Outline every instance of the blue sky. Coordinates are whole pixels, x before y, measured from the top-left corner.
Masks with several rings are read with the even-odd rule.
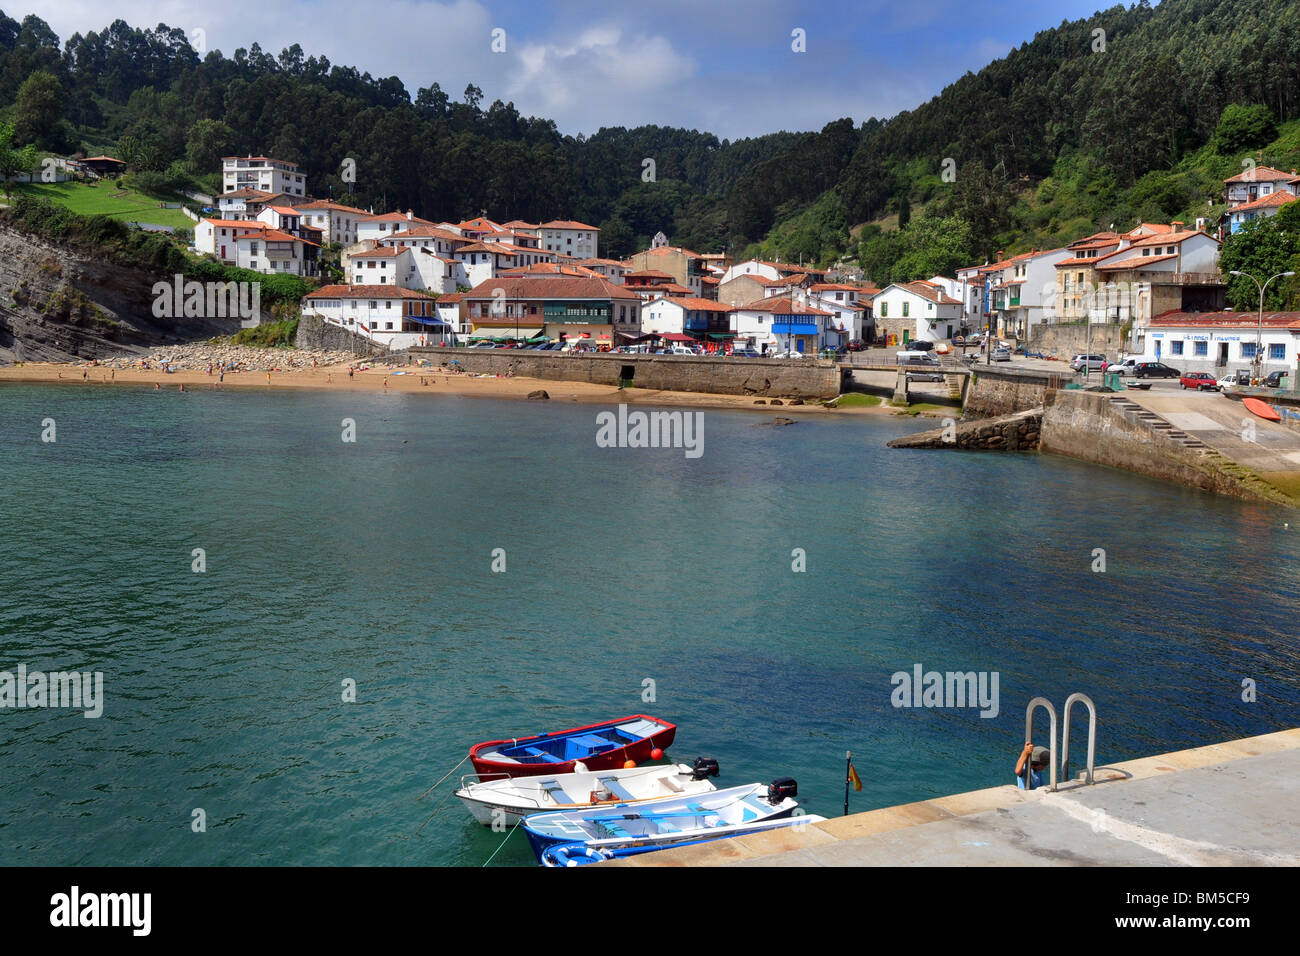
[[[116,16],[139,28],[166,22],[228,55],[255,42],[272,54],[297,41],[307,54],[326,54],[332,63],[353,65],[376,76],[398,75],[411,93],[436,81],[456,100],[470,82],[483,89],[485,105],[498,98],[515,103],[522,113],[554,119],[563,133],[591,133],[602,126],[656,124],[702,129],[731,139],[781,130],[813,130],[838,117],[888,116],[920,104],[967,71],[975,71],[1046,29],[1093,13],[1098,0],[936,0],[797,3],[790,0],[653,0],[497,2],[493,0],[242,0],[118,0],[108,13],[100,0],[61,0],[40,14],[65,41],[72,33],[104,29]],[[792,52],[794,29],[803,29],[807,52]],[[493,52],[493,31],[500,29],[504,40],[505,52]]]

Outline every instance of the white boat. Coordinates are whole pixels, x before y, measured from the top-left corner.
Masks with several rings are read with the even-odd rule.
[[[816,823],[826,822],[826,818],[818,815],[797,813],[789,817],[772,820],[765,820],[729,828],[724,832],[689,841],[663,845],[650,845],[626,847],[613,849],[605,848],[598,849],[581,842],[559,844],[548,847],[541,856],[542,865],[548,868],[571,867],[627,858],[661,850],[684,846],[690,846],[785,828],[804,828]]]
[[[536,814],[525,817],[522,827],[540,862],[546,849],[555,845],[578,842],[594,849],[619,849],[637,846],[672,846],[741,831],[758,823],[790,816],[797,807],[797,785],[793,779],[783,778],[768,785],[758,783],[724,789],[701,795],[669,797],[632,804],[617,804]]]
[[[511,826],[518,824],[525,815],[562,810],[576,810],[602,806],[637,804],[667,797],[688,797],[714,792],[717,788],[708,778],[718,774],[717,760],[697,758],[694,764],[657,765],[615,770],[581,771],[549,776],[505,777],[483,780],[477,774],[464,777],[456,795],[467,807],[476,820],[484,825]]]

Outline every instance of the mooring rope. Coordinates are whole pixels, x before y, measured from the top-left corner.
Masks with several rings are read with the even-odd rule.
[[[494,852],[482,866],[486,867],[495,857],[508,840],[513,831],[521,828],[521,824],[516,824],[507,833],[505,837]]]
[[[417,802],[422,799],[454,773],[458,769],[462,766],[465,761],[469,759],[468,753],[461,761],[434,784],[425,791],[417,798]]]

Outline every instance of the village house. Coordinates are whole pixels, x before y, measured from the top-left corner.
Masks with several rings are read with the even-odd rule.
[[[614,345],[615,334],[627,340],[639,336],[639,299],[635,294],[602,278],[583,278],[558,275],[513,278],[499,277],[481,283],[464,295],[467,318],[472,325],[471,337],[494,339],[560,339],[590,338],[595,345]]]
[[[326,200],[314,200],[295,207],[302,213],[305,224],[322,232],[328,242],[344,246],[355,244],[358,240],[357,233],[359,222],[374,215],[368,211]]]
[[[808,304],[830,313],[823,345],[828,348],[840,348],[854,341],[869,342],[874,338],[874,322],[870,306],[859,298],[865,295],[868,299],[881,291],[873,287],[863,287],[850,283],[813,283],[808,288]]]
[[[410,209],[405,212],[392,212],[364,217],[358,220],[356,227],[356,242],[372,241],[377,243],[397,233],[402,232],[416,225],[433,226],[432,222],[415,216]]]
[[[918,340],[937,342],[951,339],[961,329],[962,315],[962,302],[944,293],[942,288],[924,280],[891,284],[872,297],[872,307],[877,335],[886,337],[887,344],[903,346]]]
[[[788,296],[773,296],[764,298],[733,308],[734,347],[740,349],[753,349],[766,356],[792,352],[813,356],[820,350],[826,328],[825,324],[831,317],[831,313],[799,302]]]
[[[730,320],[731,308],[715,301],[697,297],[661,296],[653,299],[642,307],[640,325],[641,335],[656,334],[666,341],[702,345],[706,351],[713,352],[725,350],[735,336]]]
[[[546,250],[573,257],[579,260],[598,257],[598,240],[599,228],[575,221],[556,220],[540,224],[538,232],[542,245]]]
[[[1247,222],[1276,215],[1281,207],[1300,198],[1285,189],[1281,189],[1251,201],[1239,204],[1229,209],[1226,214],[1228,221],[1228,234],[1236,234]]]
[[[1293,196],[1300,192],[1300,177],[1294,169],[1289,173],[1267,166],[1251,166],[1242,172],[1224,180],[1226,188],[1226,201],[1230,210],[1237,207],[1280,192],[1285,192]]]
[[[994,319],[994,327],[998,334],[1012,337],[1023,342],[1027,340],[1034,325],[1042,324],[1055,315],[1056,303],[1056,265],[1072,256],[1068,248],[1042,251],[1035,250],[1012,257],[982,271],[986,279],[990,313]],[[949,294],[956,298],[960,290],[951,290]]]
[[[251,189],[273,194],[284,193],[292,196],[307,197],[305,174],[298,172],[298,164],[263,156],[232,157],[222,158],[222,193],[245,189]]]
[[[1259,313],[1223,311],[1207,312],[1168,311],[1134,325],[1134,337],[1138,352],[1147,360],[1167,363],[1182,371],[1203,371],[1222,377],[1239,370],[1255,371],[1256,354],[1260,356],[1259,374],[1265,376],[1275,371],[1285,371],[1295,376],[1300,345],[1300,312],[1264,312],[1261,325]]]
[[[689,296],[711,298],[710,292],[716,288],[716,283],[706,285],[705,279],[711,277],[707,258],[691,250],[662,244],[636,253],[629,257],[627,265],[630,272],[655,273],[666,273],[674,283],[686,289]]]
[[[316,316],[395,350],[425,345],[436,345],[449,340],[453,328],[437,313],[435,300],[430,296],[394,285],[340,285],[325,286],[307,295],[301,303],[303,316]]]

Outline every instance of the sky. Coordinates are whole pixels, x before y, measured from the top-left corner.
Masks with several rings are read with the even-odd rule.
[[[1046,29],[1113,5],[1092,0],[831,0],[799,3],[788,0],[550,0],[505,3],[498,0],[260,0],[117,0],[107,12],[101,0],[59,0],[38,13],[65,42],[73,33],[103,30],[116,17],[139,29],[165,23],[227,56],[256,42],[273,56],[296,41],[307,56],[325,54],[333,65],[351,65],[376,77],[399,76],[410,94],[435,82],[456,101],[471,82],[482,90],[484,107],[497,99],[514,103],[520,113],[554,119],[563,134],[593,133],[601,127],[652,124],[707,130],[727,140],[785,130],[813,130],[839,117],[887,117],[921,104],[968,71],[974,72]],[[15,20],[30,11],[5,10]]]

